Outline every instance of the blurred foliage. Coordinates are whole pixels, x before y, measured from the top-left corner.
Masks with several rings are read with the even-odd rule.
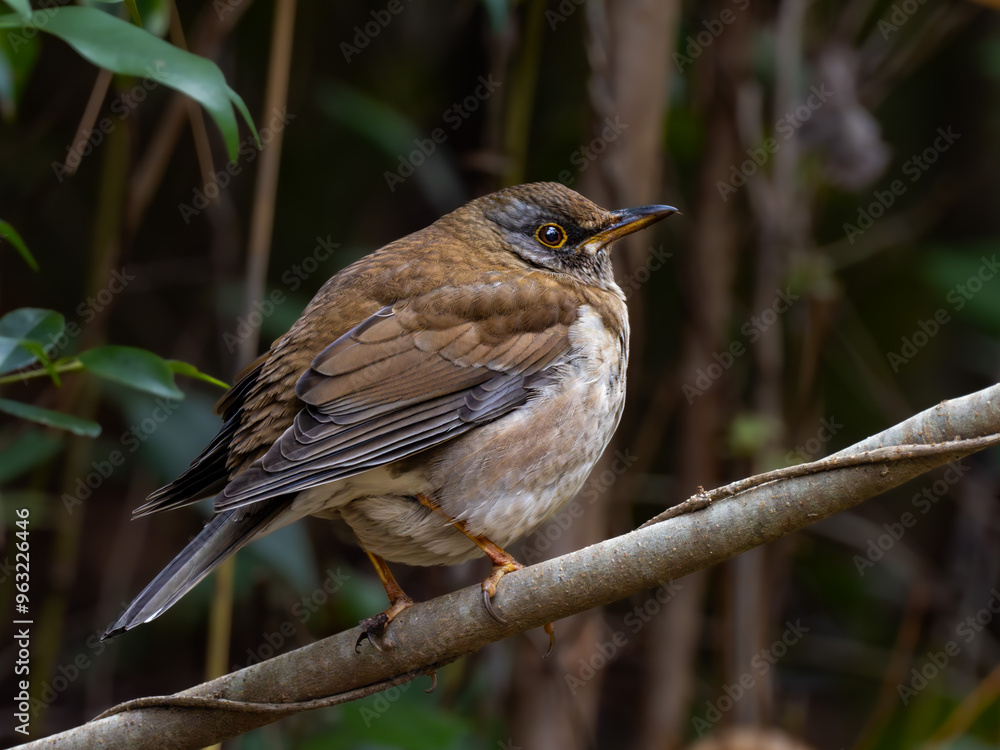
[[[225,388],[226,384],[200,372],[192,365],[178,361],[167,361],[146,350],[123,346],[107,346],[90,349],[74,355],[51,359],[48,352],[58,350],[68,337],[64,316],[54,311],[34,308],[18,308],[0,318],[0,385],[8,385],[48,376],[56,386],[61,385],[61,374],[83,371],[165,399],[182,399],[184,395],[174,382],[175,373],[185,374]],[[89,420],[20,402],[0,398],[0,412],[68,431],[81,436],[94,437],[100,434],[100,425]]]
[[[0,16],[0,29],[9,29],[8,40],[14,40],[21,33],[42,31],[60,38],[93,64],[122,75],[143,76],[188,95],[200,102],[210,112],[222,131],[230,158],[237,156],[237,123],[232,108],[236,106],[253,131],[253,123],[241,97],[228,87],[221,72],[215,64],[164,42],[148,33],[98,9],[54,6],[42,9],[33,15],[25,2],[18,13]],[[128,2],[129,11],[135,13],[135,2]]]

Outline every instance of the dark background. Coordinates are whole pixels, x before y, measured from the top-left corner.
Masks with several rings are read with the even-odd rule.
[[[929,406],[997,382],[1000,359],[998,156],[1000,33],[990,4],[925,2],[569,2],[404,3],[356,53],[345,49],[387,4],[299,2],[267,279],[259,340],[269,342],[284,332],[324,280],[351,261],[485,192],[516,182],[560,179],[608,208],[669,202],[683,213],[620,245],[615,264],[629,295],[633,332],[627,409],[615,441],[581,499],[582,517],[531,536],[514,552],[530,563],[626,531],[697,489],[837,451]],[[556,654],[542,662],[543,633],[513,638],[443,670],[434,694],[425,685],[285,720],[227,744],[235,748],[680,747],[739,727],[770,748],[764,728],[778,728],[813,748],[912,748],[935,739],[957,749],[1000,744],[1000,627],[987,606],[1000,607],[998,455],[992,450],[913,482],[863,506],[656,592],[558,623]],[[185,100],[162,86],[145,93],[140,80],[115,77],[100,110],[115,125],[69,175],[60,170],[99,73],[63,43],[44,33],[0,124],[0,218],[16,226],[42,266],[37,275],[0,245],[0,313],[24,306],[55,308],[80,327],[65,353],[108,342],[146,348],[230,381],[242,363],[233,339],[255,334],[245,268],[261,154],[246,148],[216,199],[191,216],[208,172],[226,169],[225,147],[212,120],[205,122],[213,164],[200,163]],[[62,385],[6,386],[1,395],[96,419],[105,429],[97,440],[74,438],[10,419],[0,425],[0,450],[36,440],[36,459],[7,478],[1,497],[6,561],[17,507],[32,511],[32,600],[39,603],[33,641],[34,737],[78,725],[119,700],[176,691],[203,680],[212,583],[203,584],[157,621],[103,645],[95,637],[205,522],[207,506],[130,522],[130,510],[184,468],[220,426],[211,409],[221,390],[184,379],[185,400],[175,406],[84,376],[68,376]],[[296,524],[237,555],[230,669],[337,632],[384,608],[384,594],[365,558],[318,523]],[[189,46],[215,59],[262,129],[273,117],[263,108],[275,7],[273,2],[180,2],[175,8]],[[403,588],[421,600],[479,581],[488,569],[485,561],[450,569],[395,569]],[[899,691],[951,640],[960,652],[904,702]],[[0,694],[10,696],[14,651],[7,637],[0,644]],[[126,457],[90,494],[80,489],[116,449]],[[426,160],[410,154],[438,127],[448,136]],[[170,3],[139,4],[152,27],[171,13]],[[407,161],[422,162],[401,182],[386,177]],[[629,457],[624,472],[613,468],[614,452]],[[481,97],[481,77],[500,84]],[[6,571],[0,602],[13,596]],[[129,282],[114,292],[114,271]]]

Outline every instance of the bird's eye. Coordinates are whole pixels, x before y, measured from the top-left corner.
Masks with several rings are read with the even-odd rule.
[[[552,223],[548,223],[540,226],[535,233],[535,237],[539,242],[547,247],[555,249],[562,247],[567,240],[567,235],[565,230],[557,224]]]

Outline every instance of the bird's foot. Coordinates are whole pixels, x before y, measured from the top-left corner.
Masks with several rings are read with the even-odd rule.
[[[512,558],[508,560],[495,566],[491,574],[482,584],[484,603],[487,611],[494,620],[501,624],[508,622],[498,614],[492,604],[492,598],[496,594],[498,581],[508,573],[525,567]],[[546,623],[543,628],[549,639],[548,647],[542,658],[548,658],[554,650],[555,640],[554,629],[552,623]]]
[[[498,582],[506,574],[525,567],[498,545],[485,536],[470,532],[463,521],[452,519],[428,496],[418,494],[416,498],[422,505],[445,516],[454,526],[476,544],[493,563],[493,569],[489,577],[482,582],[483,599],[486,610],[495,621],[501,624],[507,624],[506,620],[499,615],[493,605],[492,600],[496,593]],[[553,625],[548,623],[543,627],[549,638],[549,647],[542,658],[546,658],[553,652],[555,641]]]
[[[361,631],[355,646],[355,652],[359,652],[362,643],[366,638],[379,653],[384,652],[384,638],[388,624],[401,612],[413,605],[413,601],[402,589],[396,581],[384,559],[370,551],[365,549],[384,587],[390,602],[389,608],[385,611],[360,622]]]
[[[492,618],[499,623],[506,624],[506,620],[497,613],[492,604],[492,598],[496,595],[498,582],[506,574],[525,567],[497,547],[496,549],[508,559],[494,558],[494,565],[491,575],[482,582],[482,588],[485,607]]]
[[[361,632],[356,642],[355,651],[360,652],[362,642],[367,639],[378,652],[382,653],[384,649],[384,638],[388,624],[401,612],[414,604],[412,599],[405,595],[402,597],[394,600],[387,610],[360,622]]]

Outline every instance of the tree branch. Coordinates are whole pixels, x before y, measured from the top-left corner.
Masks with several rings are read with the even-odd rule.
[[[1000,442],[1000,385],[933,407],[900,424],[821,461],[743,480],[711,493],[699,493],[668,520],[655,519],[634,531],[505,576],[494,604],[507,624],[496,623],[486,612],[478,585],[417,605],[401,614],[390,626],[384,654],[368,646],[355,653],[356,628],[170,696],[140,699],[115,708],[86,725],[22,746],[26,748],[200,748],[272,722],[290,714],[359,698],[427,673],[494,642],[576,613],[613,602],[717,563],[858,504],[927,471]]]

